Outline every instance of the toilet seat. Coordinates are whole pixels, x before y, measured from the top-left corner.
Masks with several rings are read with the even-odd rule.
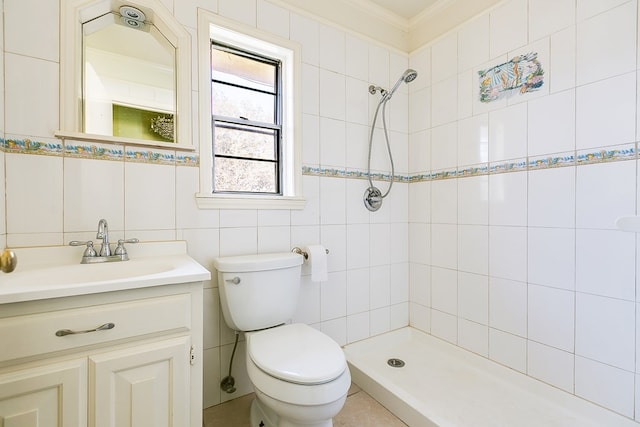
[[[332,381],[339,377],[347,368],[345,356],[338,344],[325,334],[305,324],[298,323],[285,325],[270,329],[247,334],[247,352],[252,362],[261,370],[274,378],[294,384],[309,385],[324,384]]]

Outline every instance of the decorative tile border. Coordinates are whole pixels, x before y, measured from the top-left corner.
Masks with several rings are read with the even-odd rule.
[[[638,149],[635,143],[602,149],[583,150],[576,152],[559,153],[546,156],[534,156],[526,158],[508,161],[466,166],[460,169],[442,170],[395,177],[397,182],[412,183],[488,175],[574,166],[638,159]],[[346,170],[327,168],[303,166],[303,175],[326,177],[342,177],[360,179],[368,179],[366,171],[354,170]],[[389,174],[372,173],[372,180],[389,181]]]
[[[141,149],[137,147],[126,147],[115,145],[92,143],[75,143],[70,140],[65,142],[49,142],[35,141],[28,139],[7,138],[0,140],[1,151],[15,153],[60,156],[88,159],[119,161],[126,161],[157,164],[199,167],[199,154],[176,152],[170,150],[150,149]]]
[[[636,143],[618,146],[562,153],[546,156],[536,156],[508,161],[466,166],[460,169],[443,170],[405,175],[395,175],[394,180],[401,183],[411,183],[524,171],[612,162],[638,159],[638,148]],[[36,141],[30,139],[6,138],[0,140],[0,149],[4,152],[69,157],[102,160],[121,161],[193,167],[199,167],[199,154],[176,152],[169,150],[142,149],[89,143],[71,143]],[[365,171],[357,169],[326,168],[304,165],[301,173],[306,176],[337,177],[351,179],[369,179],[369,174]],[[377,181],[390,181],[390,174],[376,172],[371,174],[371,179]]]

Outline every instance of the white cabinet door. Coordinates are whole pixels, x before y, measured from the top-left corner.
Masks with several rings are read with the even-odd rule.
[[[190,426],[190,337],[180,337],[96,355],[89,357],[89,388],[91,395],[89,407],[89,425],[93,427],[182,427]]]
[[[63,427],[86,426],[87,414],[86,388],[87,384],[87,362],[85,358],[76,360],[14,371],[10,373],[0,375],[0,425],[6,427]]]

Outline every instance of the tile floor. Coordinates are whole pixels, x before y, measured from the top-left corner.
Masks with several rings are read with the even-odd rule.
[[[408,427],[379,403],[353,383],[349,391],[347,400],[341,412],[333,419],[334,427]],[[250,394],[204,410],[203,417],[203,427],[251,427],[249,421],[249,408],[254,395]]]

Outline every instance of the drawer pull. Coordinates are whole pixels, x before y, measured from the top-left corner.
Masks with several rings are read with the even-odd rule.
[[[68,335],[79,334],[89,333],[98,331],[114,329],[115,325],[114,323],[106,323],[93,329],[79,331],[75,331],[68,329],[64,329],[58,330],[55,334],[56,336],[61,337]]]

